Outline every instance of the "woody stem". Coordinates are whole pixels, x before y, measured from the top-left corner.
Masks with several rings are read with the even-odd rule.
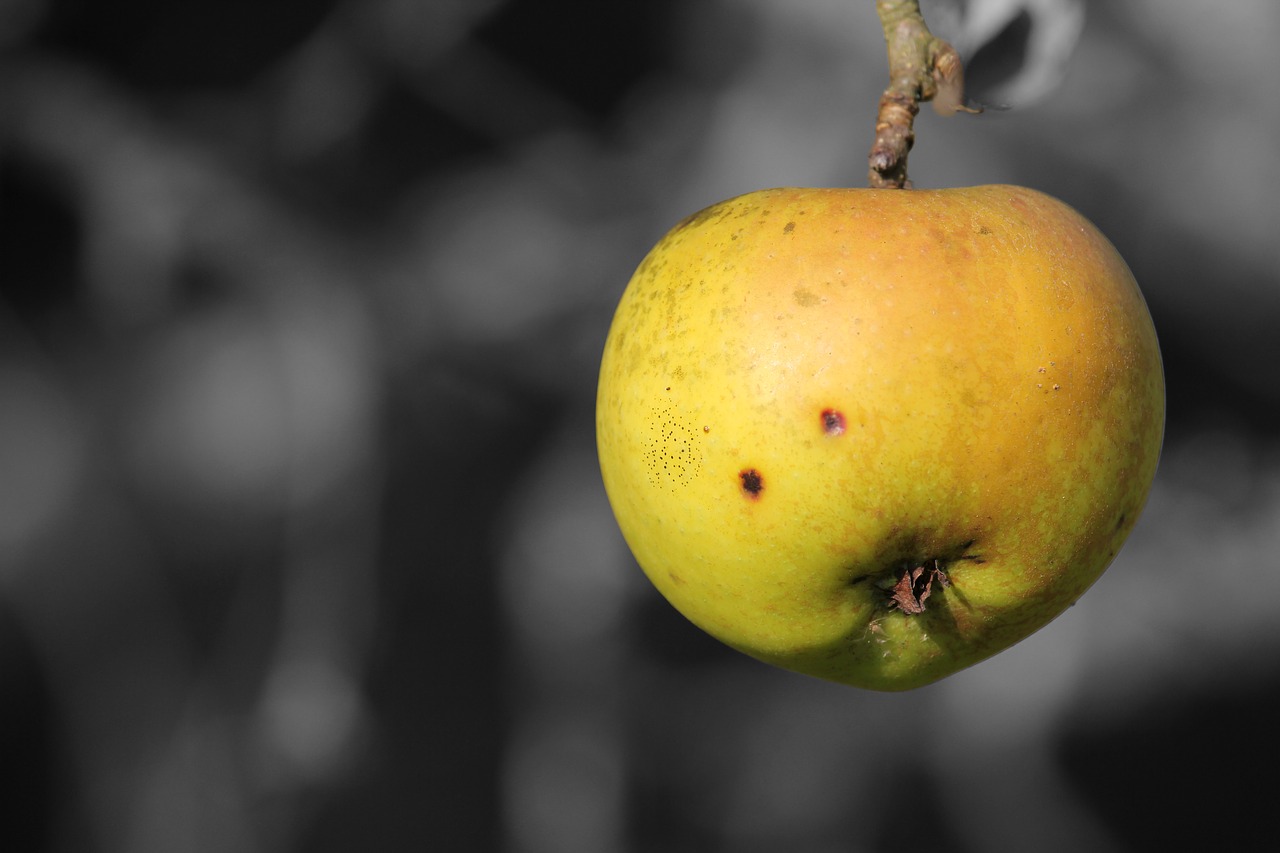
[[[917,0],[876,0],[876,8],[885,35],[889,69],[889,84],[880,98],[875,139],[869,155],[868,185],[874,188],[905,188],[910,186],[907,174],[907,158],[914,141],[913,123],[921,102],[933,100],[939,112],[950,113],[963,109],[963,73],[958,54],[947,41],[934,37],[925,23]]]

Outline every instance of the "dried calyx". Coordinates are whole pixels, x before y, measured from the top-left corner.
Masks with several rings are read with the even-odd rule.
[[[935,559],[920,565],[906,566],[900,568],[896,582],[891,586],[888,605],[890,609],[897,609],[908,615],[921,614],[926,608],[926,601],[932,593],[935,582],[944,588],[950,587],[951,582],[942,565],[940,560]]]

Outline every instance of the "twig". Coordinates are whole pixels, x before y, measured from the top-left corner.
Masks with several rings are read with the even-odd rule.
[[[888,57],[890,82],[880,99],[875,140],[869,155],[869,185],[874,188],[905,188],[911,186],[907,176],[907,158],[914,141],[913,122],[922,101],[933,101],[936,112],[948,115],[958,111],[977,112],[964,105],[962,65],[958,54],[949,43],[932,35],[924,21],[917,0],[877,0],[876,7],[885,35]]]

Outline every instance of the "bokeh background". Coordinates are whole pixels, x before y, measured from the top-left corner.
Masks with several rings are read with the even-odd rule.
[[[524,853],[1270,850],[1280,698],[1280,209],[1280,101],[1274,60],[1280,9],[1272,0],[937,0],[923,4],[931,25],[961,48],[983,116],[921,117],[910,171],[918,186],[1021,183],[1058,195],[1097,222],[1129,260],[1156,318],[1168,370],[1169,418],[1162,466],[1145,515],[1112,569],[1070,613],[1015,649],[939,684],[905,695],[867,694],[774,670],[727,651],[689,627],[647,586],[617,533],[595,469],[592,412],[596,364],[613,306],[640,257],[673,222],[708,203],[765,185],[862,185],[876,101],[886,79],[882,38],[869,0],[0,0],[0,850],[92,853],[461,850]]]

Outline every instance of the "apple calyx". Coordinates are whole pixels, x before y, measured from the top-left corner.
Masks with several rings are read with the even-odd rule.
[[[913,557],[900,561],[892,568],[887,569],[875,579],[875,584],[885,595],[884,606],[889,610],[897,610],[908,616],[921,614],[926,610],[926,600],[933,594],[935,582],[943,588],[951,588],[953,584],[946,567],[958,562],[965,561],[979,564],[985,562],[982,556],[970,550],[977,540],[971,538],[953,552],[939,557]]]
[[[905,566],[899,570],[899,577],[890,590],[888,609],[898,609],[908,616],[922,613],[926,608],[925,602],[932,593],[935,580],[945,589],[951,586],[950,579],[942,567],[940,560],[933,559],[930,565]]]

